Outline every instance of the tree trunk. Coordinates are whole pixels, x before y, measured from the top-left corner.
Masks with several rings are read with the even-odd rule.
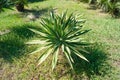
[[[18,3],[17,5],[16,3],[16,8],[19,12],[23,12],[24,10],[24,4],[20,3]]]
[[[120,13],[118,8],[115,8],[114,12],[113,10],[113,14],[115,17],[119,16]]]
[[[90,0],[89,4],[95,4],[96,2],[96,0]]]

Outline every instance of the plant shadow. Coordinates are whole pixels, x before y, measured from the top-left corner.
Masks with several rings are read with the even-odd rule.
[[[42,8],[42,9],[37,6],[35,7],[37,8],[31,9],[25,9],[24,13],[23,11],[23,16],[27,17],[29,20],[34,21],[40,18],[40,15],[41,17],[44,13],[44,15],[51,9],[49,8]]]
[[[90,62],[85,61],[81,59],[77,56],[74,55],[74,57],[75,63],[73,64],[75,69],[75,72],[76,76],[73,75],[74,80],[76,80],[85,76],[82,75],[86,75],[88,79],[90,79],[92,75],[97,75],[101,76],[102,74],[102,76],[106,74],[106,72],[105,72],[109,66],[107,62],[106,63],[107,57],[107,53],[106,55],[105,48],[104,50],[102,46],[104,46],[99,44],[95,44],[90,47],[87,47],[86,50],[90,53],[88,54],[83,54],[88,60]]]
[[[30,3],[39,2],[44,1],[46,0],[29,0]]]
[[[77,0],[77,1],[85,3],[88,3],[90,1],[88,0]]]
[[[69,74],[73,80],[90,80],[92,76],[96,75],[98,76],[102,76],[107,75],[107,70],[111,69],[110,68],[110,65],[108,64],[106,60],[108,59],[107,55],[105,51],[102,47],[104,45],[93,44],[95,45],[93,45],[89,47],[85,48],[89,53],[88,54],[86,53],[80,52],[84,54],[83,55],[87,58],[89,62],[83,60],[78,57],[79,56],[73,55],[74,62],[73,67],[74,65],[74,70],[73,72],[70,68],[69,70],[67,69],[63,70],[64,74],[63,72],[59,77],[56,78],[60,79],[60,78]],[[68,65],[70,64],[66,64],[64,65]]]
[[[6,61],[8,62],[12,62],[15,60],[13,59],[18,59],[22,56],[24,55],[24,51],[25,47],[24,43],[22,39],[16,35],[14,35],[10,33],[11,34],[7,34],[1,37],[3,38],[0,40],[0,58],[2,58]]]
[[[33,37],[34,35],[35,37],[35,33],[29,30],[29,28],[33,28],[34,29],[35,28],[36,30],[37,26],[30,25],[26,24],[18,26],[15,26],[12,28],[11,29],[12,32],[16,34],[21,38],[24,39],[28,39]]]
[[[96,5],[90,5],[90,6],[86,8],[89,10],[97,10],[98,9]]]
[[[10,33],[8,34],[7,34],[0,36],[0,59],[1,57],[4,61],[12,63],[14,60],[17,60],[26,55],[26,53],[28,53],[30,51],[26,45],[25,46],[25,42],[31,38],[33,38],[35,35],[33,32],[28,29],[29,28],[37,28],[31,25],[22,25],[20,26],[15,26],[12,28]]]

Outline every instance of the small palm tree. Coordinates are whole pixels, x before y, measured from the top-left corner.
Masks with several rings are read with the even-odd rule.
[[[73,65],[72,65],[74,62],[73,57],[72,55],[74,54],[78,56],[83,59],[83,60],[88,61],[80,52],[80,51],[84,52],[88,52],[87,51],[83,49],[83,47],[89,45],[89,43],[85,42],[81,36],[82,35],[88,32],[90,30],[82,30],[83,24],[86,21],[81,19],[80,20],[76,20],[80,17],[78,16],[74,16],[73,13],[68,17],[67,16],[67,12],[63,13],[65,14],[59,15],[55,14],[52,10],[52,12],[50,12],[50,17],[48,18],[42,18],[41,21],[41,28],[40,30],[30,29],[32,31],[38,34],[39,34],[40,37],[39,40],[34,40],[26,43],[29,44],[39,44],[42,46],[35,51],[31,54],[36,53],[42,51],[43,53],[39,58],[39,62],[38,66],[39,65],[51,54],[53,56],[52,63],[52,70],[54,69],[57,63],[58,59],[58,55],[64,55],[68,61],[72,69],[73,69]]]

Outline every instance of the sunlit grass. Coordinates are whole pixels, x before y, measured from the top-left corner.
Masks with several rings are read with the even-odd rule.
[[[81,78],[82,79],[86,79],[90,78],[92,80],[119,80],[120,78],[120,67],[120,48],[119,50],[120,44],[120,27],[119,22],[120,24],[120,19],[116,19],[112,18],[109,14],[101,13],[100,10],[92,10],[88,9],[89,6],[83,3],[78,3],[71,0],[48,0],[46,1],[45,1],[30,3],[28,7],[26,7],[26,9],[31,10],[33,9],[37,11],[40,10],[40,14],[41,10],[45,9],[47,11],[41,13],[39,19],[38,17],[35,21],[28,20],[30,19],[26,16],[31,12],[20,13],[15,10],[6,10],[0,14],[0,31],[6,30],[6,29],[11,31],[10,33],[0,36],[0,79],[3,80],[11,80],[9,79],[16,80],[28,80],[34,78],[34,79],[47,80],[53,80],[51,79],[60,80],[73,80]],[[53,7],[57,13],[61,13],[64,11],[68,10],[68,13],[75,12],[79,13],[86,19],[85,28],[88,29],[93,29],[89,33],[84,36],[84,37],[90,41],[99,43],[100,45],[96,44],[89,49],[88,49],[91,53],[91,57],[90,54],[86,55],[90,58],[92,64],[86,64],[86,63],[82,61],[74,65],[79,67],[77,67],[79,72],[73,74],[69,68],[68,63],[64,59],[59,62],[55,71],[51,73],[50,66],[50,62],[48,61],[52,58],[50,58],[36,69],[37,62],[38,56],[40,54],[32,55],[28,55],[33,49],[34,51],[37,46],[28,46],[24,44],[27,41],[36,38],[36,35],[31,32],[26,28],[30,27],[37,28],[37,26],[41,26],[39,24],[41,16],[46,16],[46,15],[49,11]],[[81,63],[83,65],[87,67],[84,67],[80,66]],[[95,61],[93,60],[96,59]]]

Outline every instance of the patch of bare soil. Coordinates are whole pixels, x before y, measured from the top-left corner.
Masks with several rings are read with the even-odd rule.
[[[90,11],[92,12],[90,13],[94,13],[99,17],[103,17],[108,16],[108,13],[106,13],[103,11],[101,11],[103,10],[96,7],[98,6],[91,5],[87,5],[86,8]]]
[[[2,35],[6,34],[10,32],[10,30],[3,30],[5,31],[0,31],[0,35]]]

